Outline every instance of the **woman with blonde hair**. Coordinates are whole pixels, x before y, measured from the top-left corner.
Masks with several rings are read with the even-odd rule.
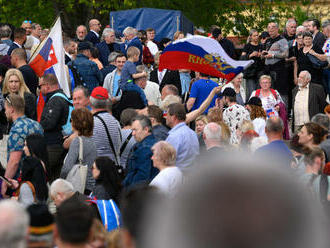
[[[174,33],[173,40],[173,41],[177,41],[176,40],[185,38],[185,36],[183,32],[181,31],[177,31]]]
[[[256,90],[252,92],[251,97],[259,97],[262,103],[262,106],[266,112],[267,116],[269,117],[274,115],[277,116],[280,109],[279,103],[284,103],[278,91],[271,88],[272,82],[272,78],[268,75],[262,75],[259,80],[260,85],[261,89]]]
[[[29,118],[36,120],[37,116],[36,109],[36,97],[31,93],[29,89],[25,83],[22,73],[17,69],[10,69],[5,73],[5,78],[3,84],[2,93],[5,99],[11,93],[20,95],[24,100],[25,104],[25,115]]]
[[[205,115],[201,115],[197,117],[195,121],[195,131],[197,135],[200,135],[203,131],[203,130],[207,123],[208,125],[208,120],[206,116]]]
[[[154,167],[159,169],[159,174],[151,181],[150,185],[158,188],[162,192],[170,196],[174,196],[176,192],[178,186],[179,186],[183,183],[183,179],[182,174],[180,170],[176,165],[176,150],[172,145],[165,141],[160,141],[153,145],[152,149],[153,155],[151,158],[153,162]]]
[[[210,108],[207,115],[208,121],[209,122],[214,122],[221,126],[221,139],[225,146],[229,144],[230,136],[231,135],[229,127],[223,122],[222,115],[222,109],[218,107],[212,107],[214,108]]]

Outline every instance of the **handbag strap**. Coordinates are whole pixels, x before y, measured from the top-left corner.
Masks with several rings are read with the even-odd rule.
[[[120,149],[120,156],[121,158],[122,154],[124,151],[132,136],[132,131],[128,136],[125,141],[122,145]]]
[[[79,136],[78,135],[79,141],[79,157],[78,155],[79,164],[83,164],[83,142],[81,137]]]
[[[99,116],[97,115],[94,116],[97,117],[102,123],[105,128],[109,143],[112,150],[114,154],[116,166],[118,166],[119,165],[117,157],[117,154],[112,141],[111,137],[109,133],[109,131],[104,120]]]

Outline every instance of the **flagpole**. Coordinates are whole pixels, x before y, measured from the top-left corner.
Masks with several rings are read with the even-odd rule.
[[[47,40],[48,36],[49,37],[49,33],[48,35],[42,42],[40,42],[34,51],[31,55],[29,59],[28,64],[29,64],[31,60],[37,51],[39,52],[38,50],[41,45],[43,45],[45,40]],[[61,10],[53,22],[49,30],[51,30],[57,21],[60,16],[62,12]]]

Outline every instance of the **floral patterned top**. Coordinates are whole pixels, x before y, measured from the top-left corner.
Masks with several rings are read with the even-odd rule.
[[[224,121],[228,126],[231,132],[231,136],[230,141],[231,144],[238,144],[238,140],[236,132],[237,129],[240,128],[244,120],[250,120],[250,115],[248,111],[242,106],[238,104],[235,104],[231,106],[224,110],[223,115],[223,119]]]
[[[9,160],[10,153],[14,151],[22,151],[24,146],[24,142],[27,136],[31,135],[32,134],[39,134],[43,135],[43,129],[39,123],[33,120],[28,118],[24,115],[23,115],[14,121],[9,133],[7,147],[7,160]]]

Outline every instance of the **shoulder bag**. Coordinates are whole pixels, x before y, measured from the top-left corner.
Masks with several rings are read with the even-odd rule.
[[[78,136],[79,140],[79,155],[78,159],[79,163],[74,165],[68,174],[66,180],[70,182],[73,186],[75,191],[77,191],[83,194],[85,189],[86,183],[87,173],[88,169],[88,165],[84,165],[83,162],[83,143],[82,138]]]

